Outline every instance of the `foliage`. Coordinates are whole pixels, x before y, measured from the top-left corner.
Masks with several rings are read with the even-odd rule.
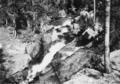
[[[33,32],[41,33],[45,33],[42,31],[48,31],[46,30],[50,28],[49,24],[53,23],[51,22],[56,22],[56,20],[60,19],[59,15],[59,11],[63,9],[64,9],[67,14],[67,17],[71,16],[73,18],[80,15],[80,12],[84,10],[88,13],[90,14],[91,11],[93,11],[93,0],[0,0],[0,26],[9,26],[15,27],[16,31],[17,31],[18,27],[19,26],[21,31],[22,28],[23,30],[27,29]],[[120,20],[119,22],[120,16],[120,8],[119,3],[120,5],[120,0],[112,0],[111,3],[111,28],[110,33],[111,31],[110,38],[110,45],[111,51],[118,49],[120,49],[120,28]],[[105,0],[96,0],[96,18],[103,26],[104,28],[105,20]],[[97,39],[94,39],[93,43],[92,50],[96,51],[97,54],[103,54],[104,52],[104,30]],[[85,16],[86,17],[80,17],[80,21],[76,21],[76,23],[79,23],[80,27],[81,30],[85,30],[89,26],[93,28],[94,26],[93,20]],[[28,34],[28,35],[25,40],[28,39],[32,39],[30,38],[29,37],[34,34],[29,32],[24,32],[24,34]],[[97,64],[96,62],[94,68],[97,68],[98,70]],[[44,46],[48,44],[44,42]],[[49,35],[45,36],[43,37],[48,37]],[[46,38],[45,38],[45,40],[50,40]],[[95,60],[100,60],[98,59],[92,59]],[[19,19],[21,20],[23,21],[19,21]],[[0,62],[2,61],[4,60],[0,60]],[[19,31],[17,32],[18,34],[19,32]],[[18,24],[16,23],[19,23],[19,25]],[[43,29],[46,28],[45,30]],[[74,9],[75,7],[75,11]],[[97,40],[98,39],[100,40]]]

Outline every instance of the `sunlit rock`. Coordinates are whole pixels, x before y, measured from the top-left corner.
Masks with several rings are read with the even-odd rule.
[[[65,10],[60,10],[59,12],[59,16],[62,17],[66,17],[66,13]]]
[[[28,63],[31,59],[31,57],[27,54],[15,54],[10,57],[8,57],[4,58],[5,62],[3,64],[6,70],[8,70],[7,77],[9,77],[9,76],[14,74],[19,71],[21,71],[26,67],[28,67]]]
[[[82,76],[78,76],[78,77],[64,83],[65,84],[97,84],[97,81],[96,80],[85,75],[80,75]]]
[[[74,23],[73,26],[73,33],[78,34],[78,33],[80,30],[80,25],[76,23]]]
[[[113,69],[120,71],[120,50],[116,50],[110,53],[110,58],[111,64]]]
[[[39,52],[40,47],[39,43],[35,42],[37,43],[31,43],[26,46],[26,53],[32,57],[34,58]]]

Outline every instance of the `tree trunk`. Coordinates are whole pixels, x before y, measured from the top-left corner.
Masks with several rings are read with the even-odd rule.
[[[105,60],[105,70],[108,74],[109,73],[113,70],[111,70],[110,57],[110,50],[109,46],[110,42],[109,44],[110,40],[110,0],[106,0],[106,15],[105,28],[105,58],[104,56]]]
[[[94,24],[95,26],[96,18],[96,0],[94,0]]]

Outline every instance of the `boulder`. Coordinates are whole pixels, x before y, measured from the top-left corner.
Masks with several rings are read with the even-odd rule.
[[[81,70],[87,66],[90,66],[90,62],[91,58],[96,56],[97,55],[93,52],[89,50],[85,49],[79,49],[79,50],[72,55],[73,56],[68,57],[64,60],[60,61],[59,59],[59,61],[55,61],[55,64],[53,61],[53,64],[56,70],[59,75],[60,80],[63,82],[70,79],[72,75],[79,71],[80,70]]]
[[[76,77],[78,78],[71,79],[71,80],[64,83],[65,84],[97,84],[97,80],[96,80],[85,75],[81,75],[81,76]]]
[[[120,50],[116,50],[110,53],[110,57],[111,65],[114,70],[120,71]]]
[[[9,57],[4,58],[5,62],[4,61],[3,66],[6,68],[4,69],[9,71],[7,73],[6,76],[8,78],[18,72],[21,71],[27,67],[28,67],[28,64],[31,59],[29,55],[27,54],[14,54],[16,55],[11,55],[13,56]]]

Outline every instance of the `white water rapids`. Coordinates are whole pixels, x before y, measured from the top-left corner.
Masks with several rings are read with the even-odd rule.
[[[35,78],[37,73],[40,72],[46,68],[50,63],[54,57],[55,54],[66,45],[63,41],[61,42],[59,42],[53,45],[49,48],[49,53],[46,54],[43,59],[41,63],[39,64],[37,64],[33,66],[32,67],[28,72],[28,74],[27,78],[28,82],[30,82]],[[22,84],[27,84],[25,83],[21,82],[23,83],[19,83]]]

